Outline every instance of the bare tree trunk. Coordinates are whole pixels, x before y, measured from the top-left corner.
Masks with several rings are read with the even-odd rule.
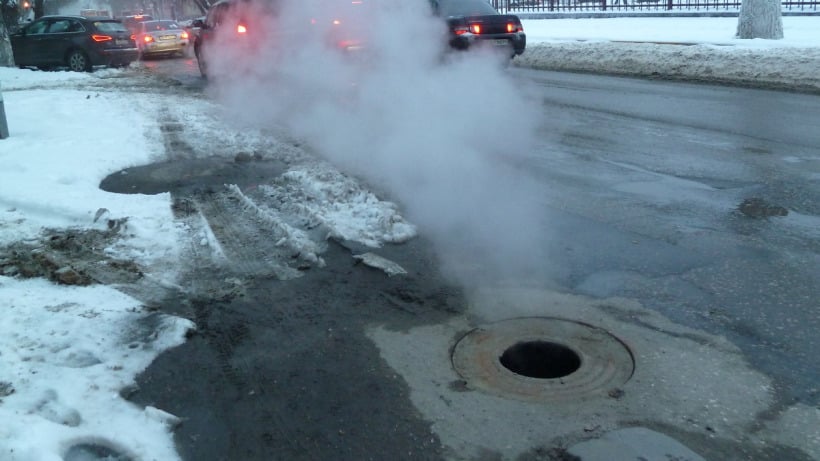
[[[767,39],[783,39],[783,27],[781,9],[781,0],[742,0],[741,8],[739,16],[737,32],[737,38],[744,39],[752,39],[756,38]]]
[[[6,28],[5,20],[1,14],[0,17],[0,66],[5,67],[12,67],[15,65],[7,27]]]

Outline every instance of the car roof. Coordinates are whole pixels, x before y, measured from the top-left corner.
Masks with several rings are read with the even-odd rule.
[[[89,17],[77,15],[44,15],[46,16],[42,16],[38,19],[78,19],[82,20],[85,19],[89,19]]]

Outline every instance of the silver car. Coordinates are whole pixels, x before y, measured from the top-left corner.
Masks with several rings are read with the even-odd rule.
[[[177,22],[170,20],[151,20],[139,23],[134,38],[142,56],[157,55],[170,55],[174,54],[179,55],[184,54],[190,42],[188,32],[183,29]]]

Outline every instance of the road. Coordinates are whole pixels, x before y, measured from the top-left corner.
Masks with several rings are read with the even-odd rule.
[[[531,150],[497,158],[531,188],[522,207],[529,218],[516,235],[499,236],[498,246],[478,248],[469,236],[460,236],[454,252],[436,234],[380,249],[378,254],[402,265],[410,275],[395,278],[357,263],[350,256],[362,249],[332,240],[324,256],[327,265],[296,278],[276,277],[252,264],[237,265],[232,273],[191,272],[191,283],[201,287],[196,296],[170,295],[156,304],[157,309],[196,320],[198,331],[184,345],[163,355],[138,378],[139,389],[128,397],[136,403],[153,405],[184,418],[176,433],[181,455],[190,460],[347,459],[573,459],[564,449],[619,428],[637,426],[665,433],[709,460],[808,460],[820,457],[817,333],[820,329],[820,155],[820,97],[780,92],[509,69],[508,73],[537,100],[541,112]],[[515,342],[543,347],[540,335],[581,355],[580,370],[558,374],[556,387],[542,386],[543,378],[509,377],[509,367],[480,362],[480,356],[507,352]],[[193,203],[225,237],[240,241],[251,234],[229,202],[193,187],[173,190],[177,203]],[[175,81],[186,95],[204,89],[190,59],[148,61],[144,73]],[[238,259],[251,260],[265,242],[256,238],[234,246]],[[500,343],[501,351],[467,344],[478,327]],[[626,347],[627,358],[598,357],[602,349]],[[599,359],[607,363],[604,379],[587,369]],[[591,330],[616,346],[592,345]],[[238,185],[252,170],[231,172]]]

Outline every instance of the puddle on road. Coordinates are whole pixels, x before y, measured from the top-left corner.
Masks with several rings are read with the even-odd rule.
[[[104,191],[125,194],[146,194],[151,195],[167,192],[189,192],[208,187],[235,184],[244,190],[257,184],[270,182],[271,178],[280,176],[286,169],[286,164],[280,161],[256,158],[248,154],[239,154],[235,158],[213,157],[197,159],[179,159],[124,169],[113,173],[102,180],[99,187]]]

